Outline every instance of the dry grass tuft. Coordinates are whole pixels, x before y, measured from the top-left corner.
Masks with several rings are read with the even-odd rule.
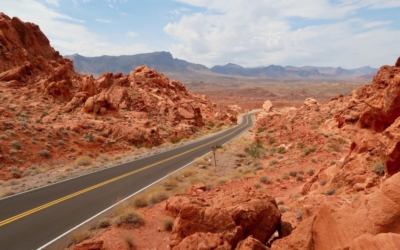
[[[149,204],[147,198],[145,194],[141,193],[141,194],[136,195],[133,199],[131,203],[133,207],[138,208],[147,207]]]
[[[14,192],[8,189],[4,189],[6,190],[1,190],[0,193],[0,198],[2,198],[13,195],[14,193]]]
[[[75,161],[75,166],[89,166],[93,164],[93,163],[92,159],[88,156],[82,156],[78,157]]]
[[[79,229],[75,231],[74,231],[70,234],[71,240],[74,244],[78,244],[83,241],[92,237],[92,233],[88,230]]]
[[[174,223],[174,218],[170,217],[166,217],[168,218],[165,218],[162,225],[162,229],[165,231],[172,231],[172,230]]]
[[[130,211],[127,211],[121,215],[116,219],[116,225],[118,226],[122,226],[122,225],[130,227],[139,227],[145,224],[144,219],[142,215],[137,212],[133,210],[128,210]]]

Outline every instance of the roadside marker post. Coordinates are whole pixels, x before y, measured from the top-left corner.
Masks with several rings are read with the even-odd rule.
[[[215,164],[215,167],[217,167],[216,160],[216,153],[215,155],[216,150],[216,146],[212,146],[211,149],[213,152]]]

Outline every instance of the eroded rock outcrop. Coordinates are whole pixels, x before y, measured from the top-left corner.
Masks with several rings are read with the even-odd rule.
[[[206,239],[206,242],[216,242],[212,245],[218,245],[225,246],[227,241],[231,247],[235,247],[239,241],[243,240],[251,235],[261,243],[265,243],[277,229],[281,215],[273,198],[250,188],[235,190],[217,187],[209,191],[197,193],[185,196],[175,196],[167,199],[166,210],[176,218],[170,237],[170,244],[172,247],[179,246],[175,249],[182,249],[182,245],[189,245],[189,242],[200,242]],[[203,239],[204,235],[208,235]]]
[[[47,157],[39,157],[38,151],[45,148],[51,156],[60,159],[66,157],[65,151],[71,151],[70,158],[76,158],[74,146],[82,147],[82,151],[111,152],[116,149],[125,150],[132,146],[155,146],[171,140],[178,141],[183,138],[187,138],[208,124],[215,125],[236,124],[237,109],[217,106],[204,96],[191,94],[182,83],[170,79],[163,74],[144,66],[135,68],[127,75],[106,72],[96,79],[92,76],[77,74],[74,70],[72,61],[64,58],[50,46],[50,42],[37,25],[23,22],[16,17],[11,18],[0,12],[0,92],[2,96],[0,108],[7,111],[0,113],[0,124],[6,123],[14,137],[3,135],[0,145],[4,150],[0,156],[5,169],[16,161],[16,157],[6,153],[10,151],[10,141],[19,139],[24,133],[30,134],[43,124],[46,131],[42,129],[35,134],[35,138],[49,138],[47,147],[42,140],[35,139],[34,147],[23,145],[24,151],[19,154],[18,162],[26,162],[21,167],[45,161]],[[0,179],[9,179],[10,175],[0,172]],[[57,149],[49,145],[60,145]],[[71,145],[71,141],[80,141]],[[17,119],[11,119],[14,115]]]

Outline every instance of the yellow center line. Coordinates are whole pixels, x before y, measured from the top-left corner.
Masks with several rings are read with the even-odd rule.
[[[230,133],[226,135],[219,138],[197,147],[176,155],[141,168],[127,173],[108,180],[100,183],[79,191],[45,204],[27,211],[2,221],[0,221],[0,227],[22,218],[56,204],[92,190],[126,177],[142,171],[155,166],[162,163],[178,157],[193,151],[213,142],[217,141],[230,135],[241,129],[241,126]],[[248,125],[248,119],[246,119],[246,123],[243,127]]]

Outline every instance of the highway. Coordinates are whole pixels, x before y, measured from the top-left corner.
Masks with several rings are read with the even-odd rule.
[[[58,249],[61,245],[49,244],[55,239],[97,214],[112,206],[115,202],[131,195],[149,185],[156,182],[167,175],[186,165],[195,159],[209,152],[212,145],[221,145],[236,137],[253,125],[250,113],[243,116],[242,123],[210,137],[154,155],[136,160],[92,173],[9,197],[0,200],[0,250],[45,249]]]

